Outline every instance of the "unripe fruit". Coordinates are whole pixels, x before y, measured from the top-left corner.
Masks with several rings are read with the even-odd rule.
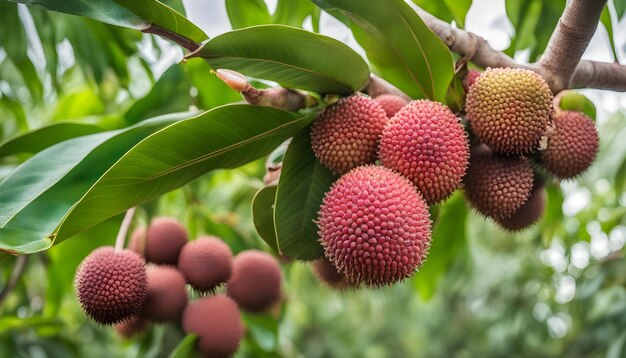
[[[448,198],[459,185],[468,165],[469,152],[467,135],[459,119],[445,106],[437,102],[426,100],[415,100],[404,107],[388,122],[383,131],[380,147],[381,164],[400,173],[412,181],[428,203],[436,203]]]
[[[134,316],[129,319],[116,324],[115,325],[115,329],[119,335],[125,338],[129,339],[142,332],[148,327],[148,323],[143,317],[139,316]]]
[[[185,286],[186,282],[184,276],[176,269],[170,266],[164,266],[148,265],[146,268],[148,283],[148,296],[144,311],[144,316],[151,321],[163,323],[163,322],[176,321],[180,318],[183,311],[187,303],[187,292]]]
[[[496,152],[506,154],[521,154],[533,151],[538,148],[540,139],[547,127],[552,111],[552,93],[548,85],[539,74],[525,69],[496,68],[488,69],[481,74],[469,91],[466,102],[466,111],[472,130],[481,142],[485,143]]]
[[[201,298],[189,303],[184,312],[182,324],[186,333],[191,334],[196,334],[199,336],[198,345],[199,350],[205,355],[209,357],[230,357],[236,352],[239,345],[244,336],[244,326],[236,303],[228,297],[220,295]]]
[[[469,203],[480,213],[497,220],[511,217],[528,199],[533,185],[533,171],[529,160],[525,157],[506,157],[495,154],[483,146],[473,151],[467,173],[464,179],[465,187],[465,195]]]
[[[129,250],[116,251],[111,247],[100,247],[87,256],[80,265],[77,271],[75,282],[78,298],[85,313],[96,322],[102,324],[113,324],[129,319],[133,316],[141,313],[147,298],[147,280],[144,260],[136,253]]]
[[[362,166],[347,173],[337,180],[325,196],[319,213],[318,230],[326,256],[348,280],[357,284],[363,282],[368,286],[381,286],[391,284],[410,277],[423,262],[430,244],[431,236],[431,226],[428,209],[425,202],[410,181],[401,175],[383,167],[371,166]]]
[[[278,262],[270,255],[261,251],[251,250],[247,250],[237,255],[234,260],[232,276],[227,283],[227,294],[236,301],[239,306],[246,310],[253,312],[261,312],[266,310],[279,301],[281,296],[281,272]]]
[[[143,226],[135,229],[131,235],[130,240],[128,245],[128,249],[132,251],[137,253],[143,257],[145,256],[145,250],[146,230]]]
[[[327,258],[323,257],[313,262],[312,269],[314,273],[318,280],[330,287],[336,289],[343,289],[352,286],[348,281],[345,275],[339,273],[336,267]]]
[[[209,236],[207,237],[202,237],[194,241],[189,242],[183,247],[179,256],[178,267],[185,276],[188,283],[197,290],[205,292],[212,290],[222,283],[226,283],[230,277],[232,272],[232,251],[228,245],[218,238]]]
[[[146,237],[146,242],[145,253],[147,261],[159,264],[176,265],[178,260],[178,256],[181,249],[187,242],[188,236],[184,227],[176,219],[168,217],[160,217],[153,220],[147,230]]]
[[[468,93],[473,84],[475,83],[478,78],[481,74],[481,72],[476,70],[469,70],[464,77],[462,81],[463,86],[466,93]]]
[[[384,110],[388,118],[392,117],[403,107],[410,102],[402,97],[396,95],[390,94],[381,94],[373,99],[380,104]]]
[[[548,141],[547,148],[542,154],[543,165],[549,171],[560,179],[572,178],[584,172],[593,162],[597,154],[599,143],[598,135],[594,124],[591,119],[581,112],[567,111],[562,111],[553,116],[554,128],[548,132]]]
[[[382,131],[387,119],[384,109],[375,101],[369,98],[356,95],[340,100],[340,102],[326,108],[316,119],[311,128],[311,144],[316,157],[335,174],[342,174],[355,167],[364,164],[373,163],[376,159],[378,145]]]
[[[506,230],[511,231],[518,231],[526,229],[536,223],[542,217],[546,204],[546,192],[543,185],[537,183],[533,188],[528,199],[511,217],[505,219],[495,220],[499,225]]]

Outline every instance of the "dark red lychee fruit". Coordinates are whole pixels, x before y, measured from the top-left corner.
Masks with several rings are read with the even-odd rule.
[[[145,252],[146,229],[144,227],[140,227],[135,229],[131,235],[130,240],[128,245],[128,249],[132,251],[137,253],[143,257]]]
[[[552,111],[552,105],[553,97],[550,88],[540,75],[530,70],[509,68],[490,68],[481,74],[471,87],[467,96],[465,109],[473,132],[481,142],[486,144],[496,152],[511,155],[531,152],[538,148],[540,139],[544,133],[549,122]]]
[[[243,323],[236,303],[231,298],[221,295],[217,295],[198,299],[189,303],[184,312],[182,323],[184,331],[189,334],[195,334],[199,336],[198,344],[198,348],[202,353],[208,357],[230,357],[236,352],[245,332]]]
[[[144,311],[144,316],[151,321],[162,323],[165,322],[177,321],[180,317],[187,303],[187,292],[185,287],[186,283],[184,276],[176,268],[165,265],[158,266],[149,264],[146,268],[148,284],[148,296]]]
[[[499,225],[506,230],[514,232],[523,230],[533,225],[542,217],[546,204],[546,192],[544,187],[541,183],[536,183],[532,190],[528,200],[510,217],[505,219],[495,220]]]
[[[129,339],[142,332],[145,331],[148,326],[148,322],[144,318],[140,316],[134,316],[129,319],[116,324],[115,325],[115,329],[118,334],[122,337]]]
[[[253,250],[247,250],[237,255],[234,260],[232,276],[227,283],[227,294],[236,301],[239,306],[248,311],[255,312],[262,312],[267,310],[280,300],[281,294],[281,273],[279,265],[274,257],[264,252]]]
[[[232,271],[232,252],[229,246],[217,237],[208,236],[202,237],[194,241],[189,242],[183,247],[179,256],[178,267],[185,276],[188,283],[196,289],[203,292],[213,290],[219,285],[227,282],[231,275]]]
[[[319,281],[332,288],[337,289],[345,289],[353,285],[350,284],[345,275],[339,273],[337,269],[327,258],[323,257],[313,262],[312,269],[315,275]]]
[[[396,95],[390,94],[383,94],[376,97],[375,96],[375,100],[381,105],[385,112],[388,118],[392,117],[403,107],[409,103],[405,98]]]
[[[83,260],[77,271],[75,282],[78,298],[85,313],[96,322],[102,324],[113,324],[129,319],[133,316],[141,313],[147,298],[147,279],[144,260],[136,253],[129,250],[115,251],[113,247],[102,247],[95,250]]]
[[[548,141],[547,148],[542,154],[543,165],[549,171],[560,179],[572,178],[582,173],[590,167],[595,158],[598,150],[599,142],[598,134],[591,118],[580,112],[568,111],[562,111],[553,116],[554,128],[548,131]]]
[[[188,241],[188,235],[183,225],[179,223],[176,219],[168,217],[160,217],[153,220],[147,230],[146,239],[145,253],[147,261],[159,264],[176,265],[178,260],[179,253],[181,249]]]
[[[480,213],[497,220],[509,218],[528,200],[533,184],[534,174],[529,160],[525,157],[520,156],[514,157],[504,157],[491,152],[488,148],[482,146],[472,152],[469,168],[464,179],[465,187],[465,195],[469,203]]]
[[[375,166],[362,166],[351,171],[339,178],[325,196],[319,213],[318,228],[321,242],[325,250],[325,255],[348,280],[357,284],[363,282],[368,286],[381,286],[391,284],[411,276],[425,259],[431,238],[431,226],[428,209],[424,200],[409,180],[387,168]]]
[[[379,103],[372,99],[358,95],[354,95],[339,101],[333,105],[326,108],[316,119],[311,128],[311,144],[316,157],[327,167],[336,174],[342,174],[355,167],[363,164],[372,163],[376,160],[378,145],[383,128],[387,120],[385,112]]]
[[[426,100],[416,100],[403,107],[387,124],[384,128],[380,146],[380,154],[381,164],[400,173],[412,181],[428,203],[437,203],[449,197],[459,185],[468,165],[469,152],[467,135],[459,119],[453,114],[449,108],[437,102]]]
[[[464,77],[462,81],[463,86],[466,93],[468,93],[471,87],[476,81],[481,74],[481,72],[477,70],[469,70]]]

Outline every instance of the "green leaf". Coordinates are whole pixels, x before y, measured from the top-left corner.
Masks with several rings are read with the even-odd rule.
[[[336,179],[329,170],[318,161],[311,148],[310,137],[310,129],[301,132],[293,138],[286,152],[276,195],[276,202],[274,210],[274,222],[279,252],[293,258],[307,260],[315,259],[321,256],[323,252],[319,239],[315,222],[323,197]]]
[[[73,138],[96,133],[104,131],[104,129],[96,125],[72,122],[57,122],[19,135],[8,140],[0,144],[0,157],[4,156],[13,155],[19,153],[36,153],[46,148],[63,141]]]
[[[611,17],[608,6],[605,6],[601,14],[601,16],[600,21],[607,31],[612,54],[611,54],[613,58],[611,59],[614,59],[617,53],[616,47],[615,46],[615,42]]]
[[[58,101],[52,117],[53,120],[61,120],[74,119],[94,115],[104,114],[105,106],[100,97],[89,88],[75,91],[63,95]]]
[[[453,112],[458,113],[463,111],[464,107],[465,99],[466,95],[465,90],[463,86],[462,80],[461,73],[455,74],[447,92],[447,97],[446,101],[449,107]]]
[[[618,19],[620,22],[626,13],[626,0],[613,0]]]
[[[353,32],[357,40],[365,50],[370,61],[387,81],[392,83],[412,97],[434,99],[444,103],[448,86],[454,74],[452,56],[447,46],[424,23],[412,8],[403,0],[380,1],[376,0],[312,0],[319,6],[328,11],[339,10],[351,20]]]
[[[263,0],[225,0],[225,5],[229,20],[233,29],[238,29],[256,25],[266,24],[271,22],[271,16],[266,4]]]
[[[466,15],[472,3],[472,0],[445,0],[441,1],[419,0],[413,0],[414,3],[429,13],[438,18],[447,22],[454,20],[459,27],[464,28],[464,23]]]
[[[247,330],[248,336],[253,339],[257,346],[265,352],[270,352],[275,351],[278,345],[278,338],[279,328],[278,321],[269,314],[265,314],[261,315],[257,314],[244,314],[243,317]]]
[[[197,342],[199,337],[194,334],[188,334],[176,347],[170,354],[168,358],[186,358],[198,356],[197,355],[195,348]]]
[[[258,234],[274,251],[278,252],[277,242],[274,224],[274,206],[276,197],[277,185],[272,185],[260,189],[255,195],[252,202],[252,207],[253,221]]]
[[[464,24],[466,15],[470,8],[472,4],[472,0],[444,0],[444,2],[448,8],[458,26],[464,29],[465,25]]]
[[[278,0],[276,11],[272,18],[273,22],[297,27],[302,27],[304,21],[307,17],[311,16],[313,31],[319,32],[319,25],[320,9],[308,0]]]
[[[588,116],[595,122],[596,116],[596,110],[595,106],[592,101],[582,94],[576,91],[568,90],[562,96],[559,103],[559,107],[564,110],[566,110],[582,112]]]
[[[369,71],[363,59],[348,46],[332,38],[284,25],[263,25],[225,33],[206,42],[193,56],[203,57],[215,69],[231,69],[252,77],[275,81],[288,88],[296,88],[321,93],[351,94],[364,86],[369,77]]]

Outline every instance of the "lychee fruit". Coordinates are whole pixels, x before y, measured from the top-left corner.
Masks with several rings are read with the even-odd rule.
[[[400,110],[387,124],[384,128],[380,146],[380,154],[381,164],[400,173],[412,181],[428,203],[437,203],[449,197],[458,186],[467,168],[469,155],[468,138],[460,121],[449,108],[437,102],[426,100],[417,100],[411,102]]]
[[[185,277],[188,283],[197,290],[205,292],[215,289],[219,285],[227,282],[231,275],[232,271],[232,252],[229,246],[217,237],[207,236],[187,243],[181,250],[178,261],[178,267]]]
[[[145,250],[146,230],[143,226],[135,229],[131,235],[130,240],[128,244],[128,249],[132,251],[137,253],[143,257],[145,256]]]
[[[113,324],[129,319],[133,316],[141,313],[147,298],[147,279],[144,260],[136,253],[129,250],[115,251],[113,247],[100,247],[94,251],[83,260],[77,271],[75,283],[78,299],[85,313],[96,322],[102,324]]]
[[[528,200],[533,184],[534,174],[529,160],[524,156],[507,157],[492,153],[488,148],[481,146],[472,152],[469,168],[464,179],[465,187],[465,195],[468,201],[479,213],[498,220],[509,218]]]
[[[513,232],[523,230],[533,225],[542,217],[546,204],[546,191],[542,183],[536,183],[532,190],[528,199],[513,215],[508,218],[496,220],[499,225],[506,230]]]
[[[209,357],[230,357],[236,352],[240,343],[244,336],[244,326],[236,303],[231,298],[221,295],[201,298],[194,301],[190,302],[184,312],[182,323],[184,331],[189,334],[195,334],[199,336],[198,345],[199,350],[205,355]]]
[[[376,166],[361,166],[340,177],[326,194],[319,212],[318,231],[326,256],[342,274],[357,285],[363,282],[368,286],[381,286],[395,283],[411,276],[424,261],[430,244],[431,236],[431,226],[428,209],[424,200],[409,180],[387,168]]]
[[[383,128],[387,120],[387,116],[382,106],[373,99],[357,95],[353,95],[338,102],[326,108],[316,119],[311,128],[311,143],[313,151],[320,162],[336,174],[342,174],[355,167],[363,164],[372,163],[376,160],[378,145]]]
[[[148,323],[143,317],[139,316],[134,316],[129,319],[116,324],[115,325],[115,329],[119,335],[125,338],[129,339],[142,332],[148,327]]]
[[[176,268],[165,265],[148,265],[146,268],[148,284],[148,297],[144,308],[143,315],[151,321],[162,323],[171,321],[175,321],[179,319],[187,303],[187,292],[185,287],[186,283],[184,276]]]
[[[384,110],[388,118],[392,117],[403,107],[409,103],[406,99],[397,95],[389,94],[381,94],[373,99],[380,104]]]
[[[160,217],[154,219],[150,224],[146,233],[146,240],[145,253],[147,261],[159,264],[176,265],[178,260],[178,256],[181,249],[188,241],[188,235],[183,225],[179,223],[176,219],[168,217]]]
[[[522,154],[531,152],[538,148],[540,139],[546,129],[552,113],[552,92],[543,78],[535,72],[524,69],[502,68],[492,68],[482,73],[471,87],[466,100],[466,112],[473,132],[481,142],[486,144],[495,151],[502,154]]]
[[[279,265],[272,255],[256,250],[248,250],[240,253],[234,258],[232,275],[227,284],[227,294],[236,301],[239,306],[246,310],[253,312],[263,312],[279,301],[281,296],[281,273]]]
[[[599,145],[599,137],[593,122],[590,118],[581,112],[567,111],[561,111],[553,116],[554,128],[548,131],[548,140],[547,149],[542,152],[542,156],[543,166],[550,172],[560,179],[565,179],[574,177],[582,173],[589,168],[595,159]]]
[[[468,93],[471,87],[476,81],[481,74],[481,72],[477,70],[469,70],[465,75],[463,78],[462,82],[465,92]]]
[[[320,281],[330,287],[336,289],[344,289],[350,286],[352,286],[344,274],[338,272],[337,267],[325,257],[313,261],[312,268],[313,272],[318,279]]]

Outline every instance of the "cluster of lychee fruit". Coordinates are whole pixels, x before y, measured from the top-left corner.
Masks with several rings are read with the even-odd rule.
[[[561,179],[574,177],[587,169],[594,160],[598,147],[598,137],[592,119],[581,113],[553,109],[553,95],[545,81],[535,72],[523,69],[497,68],[483,72],[471,71],[463,83],[468,90],[464,113],[453,113],[446,105],[430,100],[408,100],[399,96],[386,94],[373,98],[358,94],[342,99],[328,107],[317,117],[311,128],[312,149],[320,162],[340,177],[325,195],[319,213],[317,224],[325,258],[315,263],[314,270],[318,277],[332,286],[341,287],[363,284],[376,287],[394,283],[411,276],[424,261],[431,242],[431,225],[428,206],[440,203],[450,197],[457,188],[463,188],[467,200],[471,206],[509,231],[521,230],[535,223],[542,216],[546,199],[543,183],[548,175]]]
[[[83,260],[77,271],[75,282],[78,299],[87,316],[98,323],[106,325],[114,324],[117,331],[127,338],[144,330],[149,323],[181,322],[186,333],[198,335],[197,349],[204,355],[214,357],[228,357],[235,353],[246,332],[239,309],[254,313],[266,312],[280,301],[282,276],[279,265],[274,257],[264,252],[253,250],[244,251],[233,257],[230,247],[218,237],[202,236],[191,242],[183,225],[170,217],[160,217],[153,220],[147,229],[139,228],[132,234],[128,249],[117,250],[112,247],[101,247],[95,250]],[[190,300],[192,288],[199,298]]]

